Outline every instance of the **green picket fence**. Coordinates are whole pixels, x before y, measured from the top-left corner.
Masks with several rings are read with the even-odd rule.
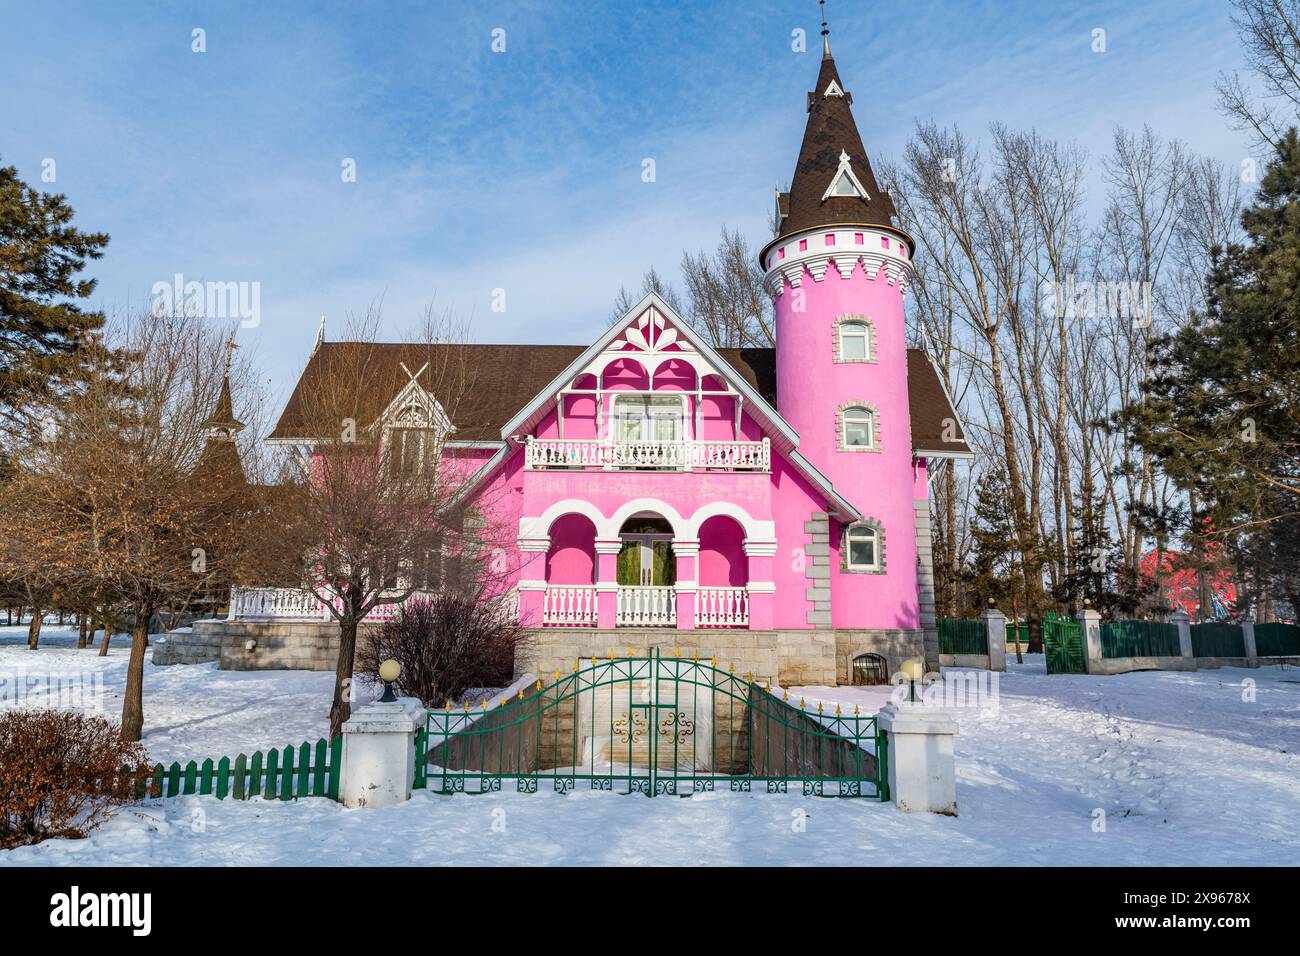
[[[1177,624],[1157,621],[1128,620],[1102,623],[1100,630],[1102,658],[1151,657],[1178,657],[1181,653]]]
[[[1293,624],[1278,622],[1256,623],[1254,627],[1257,654],[1261,657],[1300,657],[1300,624]]]
[[[287,746],[280,750],[257,751],[250,757],[241,753],[236,758],[223,757],[215,762],[210,758],[199,764],[192,760],[183,767],[175,762],[166,768],[161,764],[156,765],[142,795],[153,797],[171,797],[194,794],[214,796],[218,799],[248,799],[259,795],[269,799],[287,800],[306,796],[322,796],[337,800],[341,760],[342,738],[328,742],[322,738],[312,745],[305,741],[297,748]]]
[[[988,654],[986,625],[983,620],[939,618],[938,623],[940,650],[941,654]]]
[[[1245,657],[1246,653],[1243,629],[1238,625],[1222,622],[1206,622],[1190,626],[1194,657]]]

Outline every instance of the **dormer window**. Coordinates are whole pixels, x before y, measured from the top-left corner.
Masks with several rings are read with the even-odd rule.
[[[387,430],[387,457],[390,474],[394,477],[401,478],[414,477],[426,473],[433,463],[433,450],[432,433],[428,428],[418,427],[392,427]]]
[[[838,168],[822,197],[822,201],[832,197],[855,197],[865,200],[869,198],[867,192],[852,170],[850,158],[846,151],[841,150]]]

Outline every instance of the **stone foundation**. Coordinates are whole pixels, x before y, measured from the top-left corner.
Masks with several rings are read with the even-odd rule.
[[[531,628],[516,652],[515,676],[529,672],[539,675],[548,685],[557,673],[570,674],[575,659],[607,658],[612,648],[615,656],[644,656],[649,648],[657,648],[662,655],[716,659],[718,668],[752,676],[755,682],[768,686],[839,685],[852,683],[852,658],[867,652],[882,655],[892,676],[906,658],[923,656],[925,636],[921,629],[861,630],[839,629],[784,630],[629,628],[606,630],[588,628]],[[210,620],[195,622],[191,631],[173,631],[153,647],[153,662],[156,666],[217,661],[222,670],[265,670],[298,669],[332,671],[336,666],[339,635],[336,622],[267,622]],[[377,625],[361,625],[358,643]],[[250,639],[256,643],[251,651],[246,647]]]
[[[702,661],[716,658],[718,668],[751,675],[760,684],[783,686],[851,684],[851,661],[862,653],[876,653],[885,658],[890,675],[894,673],[905,659],[924,655],[924,632],[920,630],[855,630],[843,629],[767,631],[724,629],[675,630],[654,628],[605,630],[574,628],[532,628],[516,653],[515,676],[531,671],[550,683],[555,673],[570,674],[575,659],[607,658],[612,647],[615,656],[642,656],[651,648],[657,648],[663,656],[699,657]]]

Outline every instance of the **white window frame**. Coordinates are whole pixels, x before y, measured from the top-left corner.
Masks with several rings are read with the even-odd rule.
[[[864,403],[848,403],[839,410],[839,449],[843,451],[858,452],[879,451],[877,415],[874,408]],[[864,444],[851,444],[848,439],[850,422],[856,426],[866,424],[868,442]]]
[[[877,522],[869,521],[852,525],[845,528],[841,542],[842,562],[842,570],[849,573],[881,573],[885,570],[884,557],[884,539],[883,530]],[[872,543],[872,561],[868,563],[855,563],[852,554],[853,537],[866,535]]]
[[[837,362],[872,362],[873,356],[871,326],[866,320],[847,318],[839,322],[837,328]],[[850,339],[861,340],[863,354],[859,356],[847,354],[845,346]]]

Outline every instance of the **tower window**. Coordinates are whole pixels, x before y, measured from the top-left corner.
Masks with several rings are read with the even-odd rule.
[[[881,573],[885,572],[883,528],[878,522],[872,519],[849,526],[845,529],[841,542],[841,570],[850,573]]]
[[[836,317],[833,328],[833,360],[838,363],[850,363],[854,362],[875,363],[875,326],[866,316],[858,314],[848,314]]]
[[[850,404],[841,408],[839,415],[839,450],[844,451],[878,451],[876,415],[873,409],[865,405]]]

